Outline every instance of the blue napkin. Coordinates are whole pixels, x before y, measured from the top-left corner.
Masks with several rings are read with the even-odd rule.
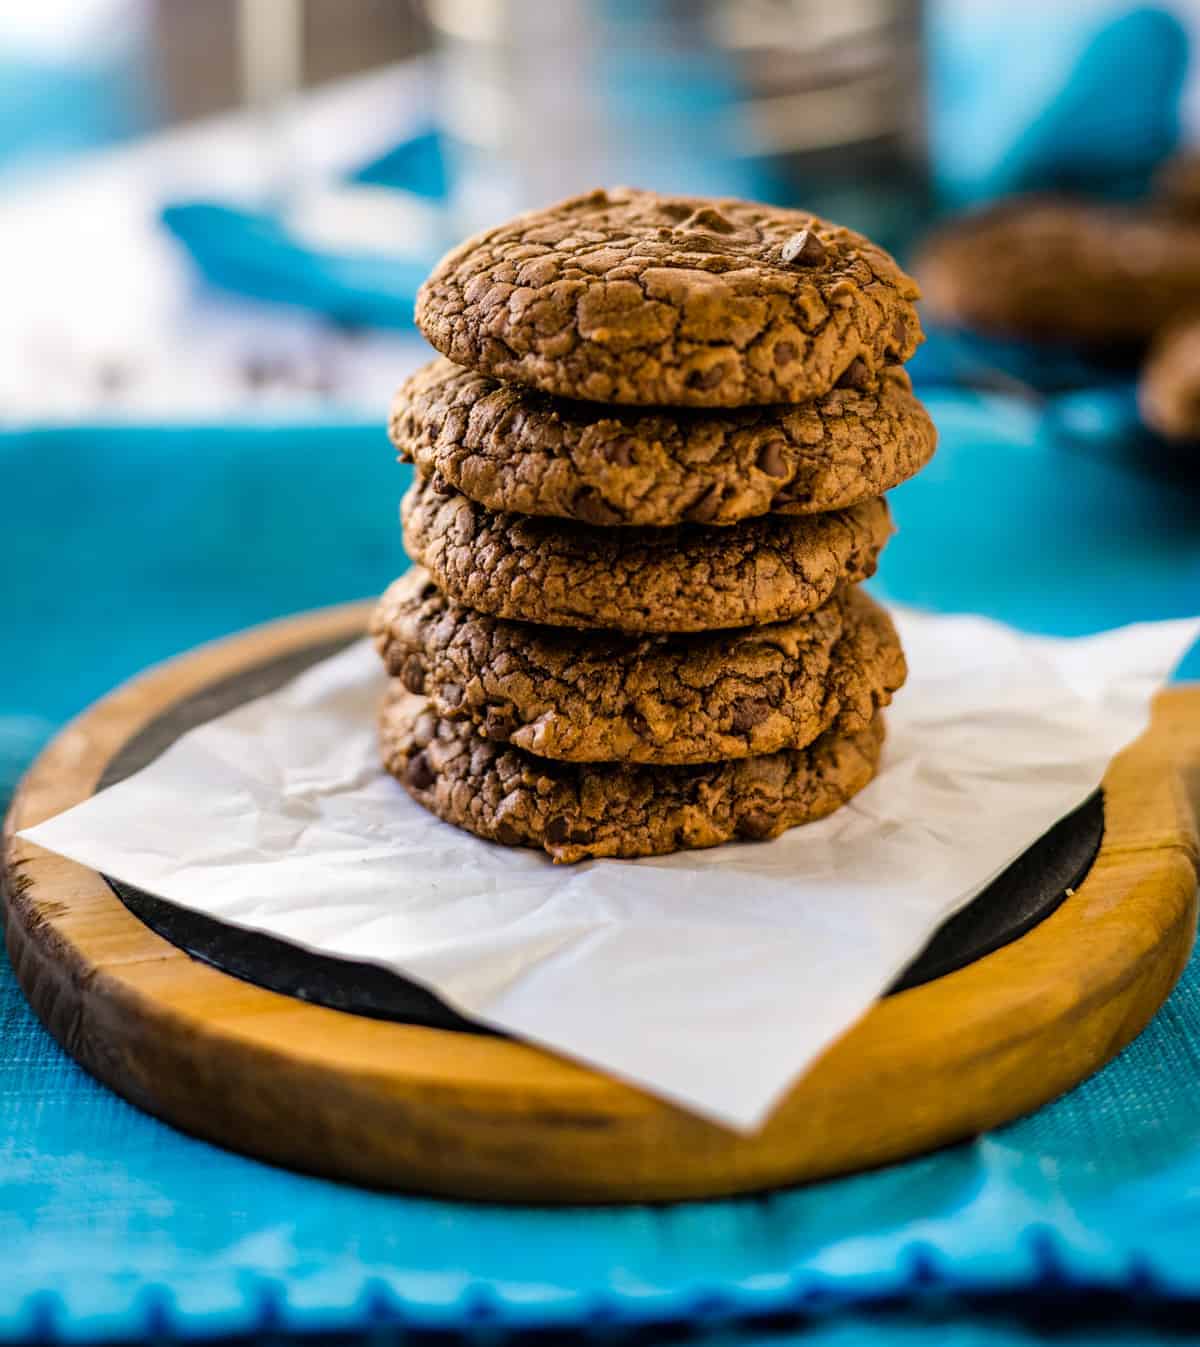
[[[347,325],[392,328],[410,327],[416,291],[429,271],[433,259],[383,256],[371,253],[335,253],[309,247],[294,237],[277,215],[208,202],[172,204],[161,213],[164,226],[187,249],[197,269],[213,286],[268,301],[302,307]]]
[[[1015,192],[1064,189],[1124,197],[1142,195],[1156,166],[1176,147],[1180,132],[1180,102],[1188,63],[1189,35],[1178,17],[1165,8],[1085,3],[1050,10],[1037,6],[966,5],[954,0],[934,0],[926,24],[930,89],[930,132],[934,180],[944,201],[956,205]]]
[[[858,1177],[752,1198],[660,1208],[564,1209],[514,1208],[397,1197],[287,1173],[178,1134],[110,1094],[71,1063],[38,1025],[0,959],[0,1340],[160,1340],[168,1335],[380,1332],[389,1325],[473,1329],[550,1326],[572,1341],[577,1332],[664,1319],[709,1324],[732,1316],[822,1312],[962,1294],[1023,1306],[1108,1291],[1140,1305],[1200,1295],[1200,1059],[1200,966],[1194,961],[1165,1010],[1146,1032],[1100,1075],[1032,1118],[930,1157]],[[877,1320],[853,1319],[829,1328],[832,1340],[856,1346],[894,1340]],[[974,1343],[1025,1341],[1024,1334],[979,1325],[964,1336]]]
[[[432,201],[443,201],[449,191],[443,139],[435,130],[424,130],[405,140],[386,152],[362,165],[350,175],[349,181],[406,191]]]

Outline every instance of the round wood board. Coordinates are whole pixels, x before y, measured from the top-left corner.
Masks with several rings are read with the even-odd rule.
[[[134,917],[100,875],[13,835],[91,795],[122,746],[168,708],[242,669],[362,630],[369,607],[354,605],[275,623],[192,652],[119,688],[62,732],[38,759],[20,788],[6,823],[3,873],[8,947],[20,983],[49,1030],[86,1068],[133,1102],[201,1137],[287,1165],[373,1185],[473,1198],[545,1201],[668,1200],[745,1192],[875,1166],[966,1137],[1029,1111],[1088,1076],[1138,1034],[1162,1002],[1187,961],[1195,932],[1198,853],[1194,814],[1200,798],[1200,687],[1178,687],[1159,694],[1150,731],[1114,761],[1105,779],[1105,829],[1100,851],[1080,888],[1023,937],[954,972],[886,998],[823,1055],[755,1136],[739,1136],[564,1059],[507,1039],[348,1014],[258,987],[190,958]]]

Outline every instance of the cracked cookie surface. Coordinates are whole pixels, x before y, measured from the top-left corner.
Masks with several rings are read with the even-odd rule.
[[[711,847],[735,839],[765,840],[795,826],[827,816],[869,783],[876,772],[883,739],[882,717],[854,733],[828,732],[805,748],[708,765],[664,767],[551,762],[511,746],[482,739],[469,722],[440,719],[425,699],[393,684],[380,717],[380,738],[384,765],[416,801],[443,820],[505,845],[541,848],[561,863],[591,858],[652,856],[684,849]]]
[[[804,401],[824,395],[846,375],[859,381],[911,356],[922,337],[916,311],[917,287],[888,254],[857,233],[805,213],[734,200],[673,197],[628,188],[592,192],[522,216],[467,240],[441,260],[417,294],[416,323],[433,346],[461,366],[567,397],[611,403],[714,407]]]
[[[837,389],[811,404],[723,411],[653,409],[631,411],[557,398],[469,371],[440,357],[411,376],[396,395],[390,423],[392,443],[427,477],[437,472],[462,493],[493,510],[575,519],[600,526],[666,526],[685,522],[727,524],[769,512],[803,514],[846,508],[891,489],[923,467],[933,454],[937,433],[903,369],[887,369],[872,389]]]
[[[1200,234],[1193,221],[1165,210],[1108,206],[1056,198],[1015,198],[946,224],[926,243],[917,265],[929,311],[958,324],[1003,333],[1090,343],[1143,341],[1172,320],[1200,307]]]
[[[768,626],[689,636],[630,636],[600,631],[583,633],[497,619],[468,609],[441,594],[424,570],[416,566],[386,591],[371,621],[372,634],[389,673],[413,693],[425,694],[438,717],[470,721],[484,738],[509,743],[544,757],[575,762],[705,763],[803,747],[832,727],[843,733],[864,729],[904,682],[907,667],[888,613],[859,589],[842,590],[812,615]]]
[[[869,578],[892,528],[888,505],[878,497],[847,510],[805,517],[765,516],[725,529],[690,524],[666,529],[609,530],[576,523],[487,511],[436,477],[416,481],[403,498],[402,513],[406,548],[411,558],[426,568],[441,591],[465,605],[494,616],[547,625],[643,632],[689,632],[755,625],[789,619],[820,607],[840,584]]]

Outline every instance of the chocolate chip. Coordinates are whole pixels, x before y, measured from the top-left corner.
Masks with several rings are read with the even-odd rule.
[[[683,228],[705,228],[720,234],[736,233],[737,225],[710,205],[696,209],[683,222]]]
[[[775,478],[783,478],[786,474],[786,463],[783,451],[783,442],[779,440],[771,440],[760,448],[757,458],[757,467],[768,476]]]
[[[737,831],[740,836],[750,840],[764,840],[772,836],[776,830],[775,822],[766,811],[756,810],[748,813],[738,821]]]
[[[423,749],[433,742],[437,732],[437,717],[431,709],[426,708],[417,717],[413,725],[412,740],[418,749]]]
[[[693,370],[687,375],[686,383],[688,387],[704,390],[710,390],[720,384],[724,376],[724,365],[719,363],[704,369]]]
[[[804,490],[802,485],[792,481],[782,485],[776,494],[772,502],[772,510],[778,513],[784,506],[793,505],[810,505],[813,500],[813,494],[809,491]]]
[[[815,267],[825,260],[827,253],[826,247],[812,230],[804,229],[791,236],[784,244],[781,250],[781,259],[784,263]]]
[[[403,684],[409,692],[416,694],[424,693],[425,671],[422,659],[417,654],[411,654],[405,661],[400,676]]]
[[[610,442],[604,447],[603,456],[608,463],[614,466],[627,467],[631,466],[634,460],[634,447],[632,441],[627,438],[622,438]]]
[[[437,776],[430,764],[426,753],[422,750],[408,762],[405,772],[405,781],[413,789],[419,791],[425,791],[435,784]]]
[[[774,364],[778,367],[792,362],[797,358],[798,352],[796,345],[790,341],[781,341],[776,344],[773,351]]]
[[[503,845],[512,846],[520,845],[522,839],[518,831],[508,819],[501,819],[496,823],[494,831],[496,840]]]
[[[438,690],[438,698],[448,709],[455,709],[462,703],[464,693],[461,686],[453,682],[447,682],[442,684]]]
[[[676,222],[686,220],[693,212],[693,203],[682,201],[662,201],[658,207],[660,212]]]
[[[489,706],[486,710],[484,718],[483,729],[484,735],[489,739],[503,742],[509,739],[515,726],[515,718],[511,709],[497,706]]]
[[[694,502],[687,512],[687,517],[691,522],[706,523],[712,520],[718,512],[723,491],[719,485],[713,484]]]
[[[605,206],[610,204],[610,200],[607,190],[603,188],[596,188],[562,202],[558,209],[574,211],[594,206]]]
[[[564,816],[555,816],[548,821],[545,828],[545,838],[552,843],[560,844],[567,841],[571,831],[568,819]]]
[[[761,699],[742,698],[734,703],[731,728],[734,733],[744,734],[765,720],[770,713],[771,708],[769,703]]]
[[[586,488],[577,494],[573,502],[573,507],[578,517],[586,522],[606,527],[622,523],[622,515],[607,502],[592,488]]]
[[[856,357],[845,370],[837,382],[836,387],[861,391],[871,386],[871,373],[867,365],[860,357]]]
[[[892,327],[891,331],[897,348],[902,351],[906,344],[908,336],[908,329],[903,317],[897,316],[893,321]]]
[[[430,479],[430,487],[433,492],[440,496],[449,496],[454,494],[454,488],[443,476],[440,472],[434,472]]]

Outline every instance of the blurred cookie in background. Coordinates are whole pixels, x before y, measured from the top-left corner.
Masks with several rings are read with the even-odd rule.
[[[1194,149],[1179,153],[1166,161],[1155,175],[1153,189],[1156,198],[1167,208],[1191,215],[1200,215],[1200,150]]]
[[[1147,426],[1171,440],[1200,440],[1200,313],[1165,330],[1155,341],[1141,370],[1138,386],[1138,404],[1141,415]]]
[[[1142,345],[1168,324],[1200,308],[1200,232],[1192,221],[1163,208],[1102,205],[1063,196],[1010,197],[992,206],[950,220],[927,239],[915,266],[929,316],[954,325],[1007,335],[1075,342],[1081,345]]]

